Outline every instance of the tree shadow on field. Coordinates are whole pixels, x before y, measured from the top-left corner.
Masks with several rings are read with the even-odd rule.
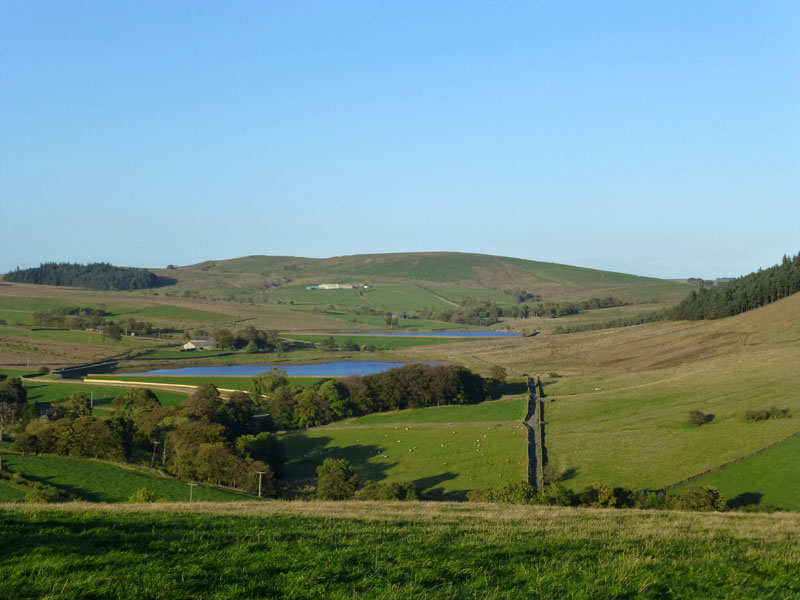
[[[422,498],[428,500],[462,500],[466,499],[466,490],[459,490],[446,492],[443,488],[437,486],[445,481],[455,479],[458,475],[452,472],[447,472],[417,479],[413,481]]]
[[[72,485],[54,481],[55,476],[37,476],[21,472],[25,479],[34,482],[45,484],[74,496],[83,500],[91,502],[115,502],[114,496],[107,496],[101,492],[92,491]],[[11,473],[15,472],[14,468],[9,468],[4,465],[4,468]]]
[[[527,393],[527,384],[524,382],[508,382],[504,383],[500,383],[492,388],[492,395],[497,398],[508,395],[518,395]]]
[[[578,472],[578,467],[570,467],[561,473],[557,479],[557,481],[562,482],[567,481],[577,476]]]
[[[386,472],[399,463],[395,462],[373,462],[369,460],[379,456],[386,452],[386,448],[371,444],[354,444],[343,446],[330,445],[334,440],[330,437],[317,437],[311,438],[303,436],[297,444],[290,442],[285,445],[287,456],[284,479],[296,484],[307,485],[316,485],[316,470],[328,458],[348,460],[358,475],[363,480],[381,480],[386,478]]]
[[[727,505],[732,508],[740,508],[746,506],[752,506],[759,505],[763,496],[763,494],[759,492],[745,492],[727,501]]]

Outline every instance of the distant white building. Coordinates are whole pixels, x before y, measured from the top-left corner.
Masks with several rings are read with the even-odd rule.
[[[358,284],[348,283],[324,283],[322,284],[306,286],[308,290],[330,290],[353,289],[357,289],[361,287],[365,288],[369,286],[362,286]]]
[[[210,337],[197,337],[190,340],[190,341],[183,345],[183,350],[209,350],[216,349],[216,344],[214,339]]]

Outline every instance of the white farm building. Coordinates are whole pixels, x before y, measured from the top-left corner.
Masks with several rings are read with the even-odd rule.
[[[356,284],[348,283],[324,283],[322,284],[307,286],[307,290],[330,290],[353,289],[357,289],[361,287],[367,287]]]
[[[216,344],[214,339],[210,337],[197,337],[190,340],[190,341],[183,345],[183,350],[209,350],[216,349]]]

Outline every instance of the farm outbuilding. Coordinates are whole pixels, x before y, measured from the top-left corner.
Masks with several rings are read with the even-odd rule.
[[[199,337],[191,339],[191,340],[182,346],[184,350],[209,350],[216,349],[216,344],[214,339],[210,337]]]

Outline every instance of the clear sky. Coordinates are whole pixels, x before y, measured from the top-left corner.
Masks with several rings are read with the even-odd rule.
[[[800,2],[790,1],[549,2],[389,1],[80,1],[2,0],[0,8],[0,271],[56,260],[157,267],[256,254],[322,257],[358,253],[447,250],[489,253],[664,277],[741,275],[800,251]]]

